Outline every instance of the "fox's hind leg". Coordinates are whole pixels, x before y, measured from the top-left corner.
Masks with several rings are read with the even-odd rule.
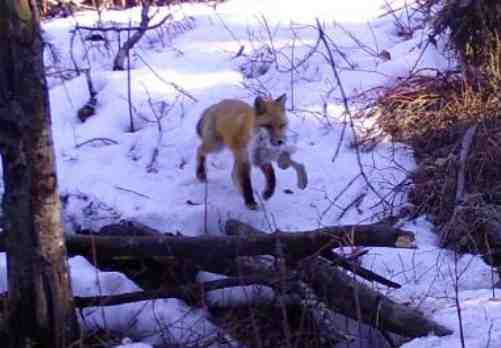
[[[197,148],[197,160],[196,175],[199,181],[203,182],[207,182],[206,160],[207,154],[212,152],[216,152],[221,149],[222,144],[218,143],[212,143],[204,142]]]

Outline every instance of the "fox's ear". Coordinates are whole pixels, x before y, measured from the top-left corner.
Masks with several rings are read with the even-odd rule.
[[[266,112],[266,107],[264,99],[260,96],[259,96],[255,98],[254,105],[255,111],[257,115],[265,114]]]
[[[285,107],[285,105],[287,98],[286,94],[284,94],[282,95],[275,100],[275,102],[282,106],[284,109]]]

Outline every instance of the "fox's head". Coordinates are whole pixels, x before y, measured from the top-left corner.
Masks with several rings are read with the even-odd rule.
[[[263,127],[269,132],[272,145],[280,145],[285,143],[288,120],[285,109],[286,95],[284,94],[275,100],[269,98],[256,97],[254,104],[254,107],[256,115],[256,127]]]

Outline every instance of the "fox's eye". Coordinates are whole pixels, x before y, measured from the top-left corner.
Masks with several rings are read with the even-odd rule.
[[[263,127],[268,130],[272,130],[272,126],[270,125],[264,125]]]
[[[287,124],[282,124],[278,127],[281,129],[283,129],[287,127]]]

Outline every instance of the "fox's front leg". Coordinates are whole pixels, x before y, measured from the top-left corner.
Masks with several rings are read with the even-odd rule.
[[[266,187],[263,193],[263,197],[266,201],[267,200],[274,194],[276,186],[276,178],[275,174],[274,169],[271,163],[267,163],[259,166],[265,177],[266,181]]]
[[[252,185],[251,178],[251,165],[249,160],[248,155],[246,150],[240,150],[234,151],[235,161],[232,175],[234,183],[242,194],[244,199],[245,204],[248,208],[252,210],[256,210],[258,206],[254,198]]]
[[[207,180],[206,167],[206,154],[204,150],[203,149],[203,145],[200,145],[197,150],[197,159],[196,172],[196,176],[200,182],[206,182]]]

